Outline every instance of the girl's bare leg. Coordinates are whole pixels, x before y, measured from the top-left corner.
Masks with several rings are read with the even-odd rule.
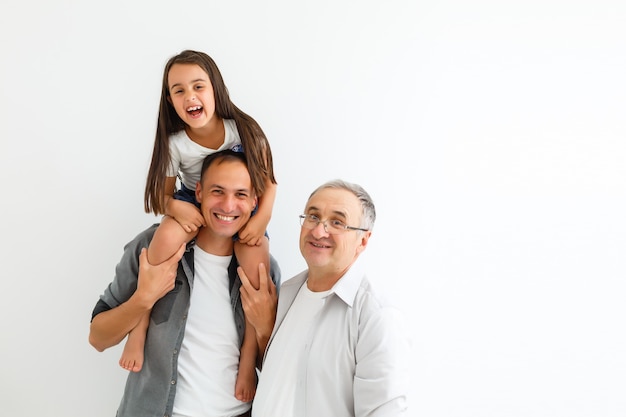
[[[171,217],[165,216],[155,233],[148,249],[148,260],[153,265],[157,265],[170,258],[184,242],[188,242],[194,237],[196,233],[189,233],[185,232],[178,222]],[[144,359],[144,348],[150,315],[148,312],[141,320],[136,327],[130,331],[121,357],[119,363],[121,367],[127,370],[135,372],[139,372],[142,367]]]
[[[183,243],[188,242],[196,236],[197,232],[187,233],[174,218],[165,215],[159,227],[158,227],[148,248],[148,260],[150,264],[155,265],[162,263],[176,253]]]
[[[258,346],[254,329],[246,319],[246,324],[243,343],[240,352],[239,370],[236,382],[235,391],[235,397],[241,401],[247,402],[252,401],[256,392],[257,375],[256,372],[256,361],[258,354]],[[263,238],[261,246],[249,246],[235,241],[235,254],[239,263],[252,285],[257,289],[259,288],[259,264],[263,263],[269,271],[269,242],[267,238]]]
[[[244,335],[244,339],[240,351],[239,368],[235,388],[235,396],[239,401],[248,402],[252,401],[255,395],[257,378],[256,369],[256,360],[258,351],[258,347],[255,334],[254,329],[247,321]]]

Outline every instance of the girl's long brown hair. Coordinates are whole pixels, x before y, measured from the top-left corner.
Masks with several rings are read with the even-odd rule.
[[[275,184],[272,155],[268,140],[258,123],[232,103],[220,72],[212,58],[203,52],[186,50],[168,60],[165,66],[163,74],[162,88],[154,146],[144,194],[144,208],[147,213],[164,214],[165,210],[165,183],[167,168],[170,162],[169,139],[171,135],[184,129],[185,124],[178,115],[168,99],[169,95],[168,76],[171,67],[175,64],[198,64],[208,75],[214,90],[215,112],[221,119],[233,119],[236,124],[241,140],[253,187],[259,197],[265,192],[266,179]]]

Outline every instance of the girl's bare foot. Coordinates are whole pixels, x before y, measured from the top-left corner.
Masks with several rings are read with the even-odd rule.
[[[133,344],[127,342],[125,346],[121,357],[119,361],[119,365],[124,369],[134,372],[139,372],[142,368],[144,356],[143,347],[132,346]]]
[[[235,391],[235,397],[239,400],[243,402],[248,402],[252,401],[255,395],[256,391],[256,371],[254,366],[250,367],[243,367],[240,363],[239,371],[236,382]]]

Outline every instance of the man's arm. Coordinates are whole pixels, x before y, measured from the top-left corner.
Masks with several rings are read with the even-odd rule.
[[[174,288],[178,263],[185,250],[185,243],[171,258],[158,265],[150,265],[147,259],[147,250],[143,248],[140,255],[137,288],[128,300],[109,310],[98,313],[92,320],[90,327],[89,342],[96,350],[101,351],[118,344],[138,323],[141,317],[152,308],[157,301]]]
[[[360,334],[356,350],[356,369],[353,386],[355,409],[355,416],[381,417],[396,416],[405,416],[408,408],[408,388],[410,384],[410,378],[411,342],[405,317],[400,311],[392,307],[383,307],[358,328]]]

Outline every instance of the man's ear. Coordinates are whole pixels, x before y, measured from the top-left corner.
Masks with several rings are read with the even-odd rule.
[[[367,245],[372,232],[370,231],[364,231],[360,237],[361,243],[360,241],[360,245],[357,248],[357,253],[359,254],[364,251]]]
[[[202,198],[201,199],[202,190],[202,186],[200,181],[199,180],[196,184],[195,196],[197,201],[200,202]]]

